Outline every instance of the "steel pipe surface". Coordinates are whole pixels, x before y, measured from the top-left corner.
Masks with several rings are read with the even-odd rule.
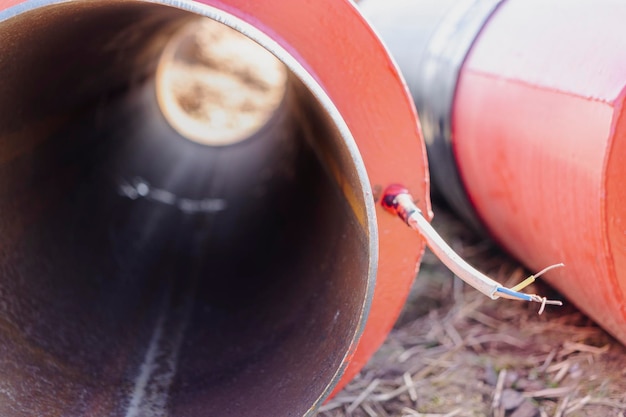
[[[310,416],[330,393],[347,382],[377,348],[397,317],[419,262],[423,244],[391,216],[375,213],[375,199],[385,183],[403,181],[419,199],[420,209],[429,214],[428,180],[421,136],[403,84],[385,51],[352,4],[346,1],[292,2],[269,1],[260,6],[243,1],[6,1],[0,7],[0,268],[0,414],[9,417],[41,415],[80,416]],[[267,122],[241,142],[223,146],[207,146],[188,140],[169,124],[159,106],[155,76],[163,52],[175,35],[202,16],[217,20],[254,40],[280,59],[288,71],[284,97]],[[347,59],[357,75],[335,72]],[[385,93],[363,90],[364,85],[385,85]],[[365,57],[351,41],[372,47]],[[385,142],[387,137],[400,137],[392,146]],[[335,16],[345,23],[335,28]]]

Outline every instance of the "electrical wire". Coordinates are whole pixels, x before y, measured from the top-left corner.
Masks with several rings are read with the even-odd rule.
[[[404,187],[397,185],[388,187],[382,200],[383,207],[399,216],[408,225],[422,236],[433,253],[457,276],[466,283],[492,299],[502,298],[541,303],[540,315],[547,305],[562,305],[561,301],[548,299],[535,294],[527,294],[519,291],[531,284],[539,276],[552,269],[564,266],[562,263],[549,266],[538,273],[529,277],[514,287],[508,288],[480,272],[469,264],[451,248],[426,219],[419,208],[415,205],[411,196]]]

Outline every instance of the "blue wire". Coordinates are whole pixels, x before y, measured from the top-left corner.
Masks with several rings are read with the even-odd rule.
[[[532,299],[530,295],[522,293],[503,287],[499,287],[496,291],[497,292],[501,292],[510,296],[512,296],[520,299],[526,301],[532,301]]]

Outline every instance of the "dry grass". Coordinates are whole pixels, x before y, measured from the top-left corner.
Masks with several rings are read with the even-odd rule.
[[[543,315],[537,315],[537,305],[500,300],[492,301],[466,287],[442,266],[432,254],[427,253],[422,262],[420,273],[401,317],[386,342],[358,377],[321,409],[319,417],[362,416],[385,416],[462,417],[479,416],[508,417],[545,417],[624,416],[626,412],[626,349],[591,322],[566,301],[566,307],[548,307]],[[436,208],[435,226],[453,245],[469,261],[502,282],[515,284],[531,273],[484,240],[478,240],[455,218],[440,208]],[[562,298],[543,285],[535,292]]]

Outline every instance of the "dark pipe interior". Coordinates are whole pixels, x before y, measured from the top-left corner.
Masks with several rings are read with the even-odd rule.
[[[0,22],[0,404],[0,415],[7,417],[46,415],[73,416],[304,416],[332,380],[356,332],[369,291],[370,237],[358,220],[366,209],[348,205],[328,166],[338,167],[354,190],[359,186],[342,138],[330,116],[294,74],[290,75],[284,101],[266,126],[245,141],[226,147],[206,147],[183,138],[166,123],[155,100],[154,75],[159,56],[169,37],[195,17],[192,13],[159,4],[123,1],[86,1],[36,8]]]

